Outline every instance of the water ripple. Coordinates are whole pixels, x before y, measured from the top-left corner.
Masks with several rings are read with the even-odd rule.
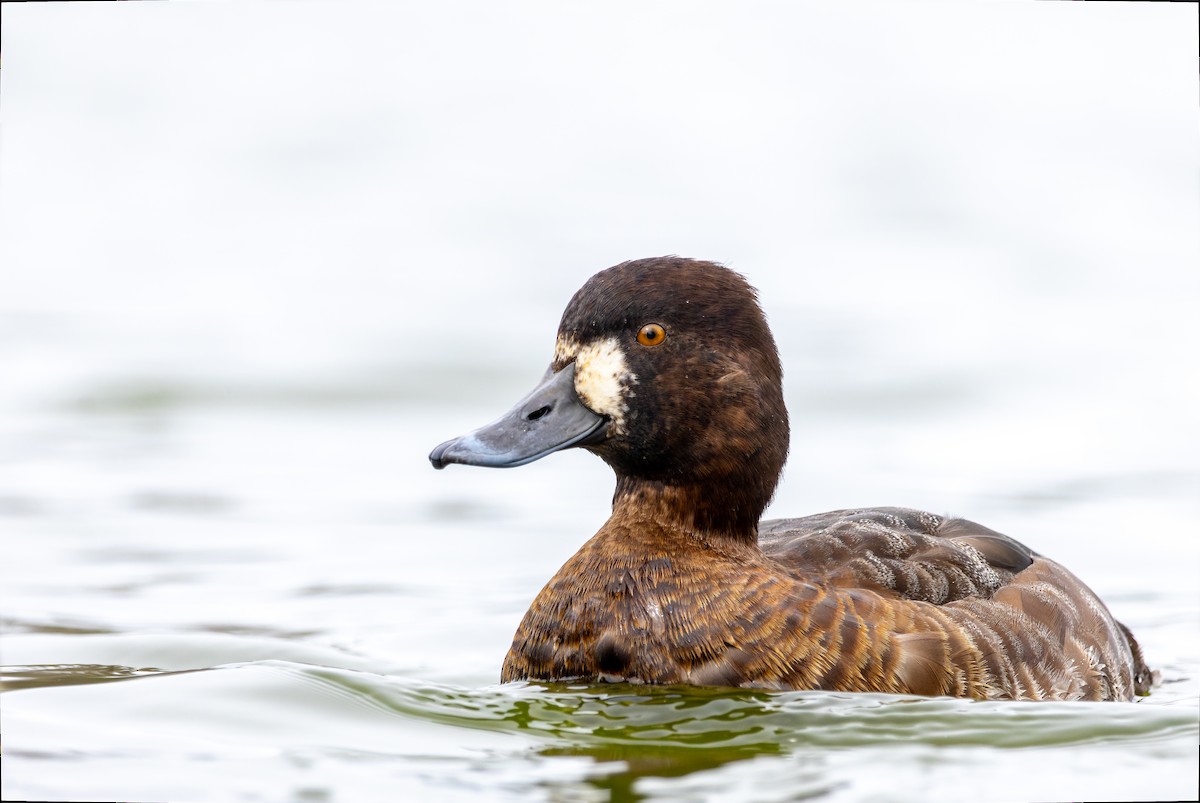
[[[473,688],[429,682],[409,676],[295,661],[263,660],[168,671],[97,664],[12,666],[4,669],[6,719],[12,738],[5,759],[26,762],[91,759],[188,763],[195,754],[222,761],[252,755],[258,760],[325,767],[402,762],[413,770],[411,792],[458,800],[504,791],[508,799],[692,800],[725,796],[738,788],[758,799],[863,799],[890,790],[860,773],[862,766],[887,766],[889,776],[917,789],[931,766],[951,776],[985,772],[1005,789],[1002,799],[1026,798],[1014,769],[1042,762],[1026,783],[1031,791],[1102,764],[1133,760],[1174,767],[1194,756],[1197,728],[1194,698],[1157,703],[1020,703],[819,692],[791,692],[627,685],[511,684]],[[1086,776],[1058,797],[1096,796]],[[920,799],[955,800],[953,784],[946,793]]]
[[[1004,748],[1062,746],[1104,742],[1166,739],[1198,731],[1195,717],[1190,709],[1137,703],[999,702],[809,691],[784,693],[744,690],[612,685],[514,684],[476,690],[325,668],[291,667],[312,681],[325,683],[404,716],[458,727],[531,734],[579,745],[625,745],[777,752],[796,746],[851,747],[899,742],[933,745],[985,745]]]

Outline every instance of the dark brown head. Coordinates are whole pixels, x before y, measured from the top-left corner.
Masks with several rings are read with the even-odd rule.
[[[559,329],[554,359],[542,385],[496,424],[439,446],[430,457],[437,468],[451,462],[491,465],[520,465],[567,446],[583,446],[604,459],[618,474],[615,504],[668,503],[684,525],[702,531],[752,538],[760,515],[774,492],[787,452],[789,434],[777,349],[753,289],[740,275],[714,263],[670,256],[626,262],[596,274],[577,292],[565,310]]]

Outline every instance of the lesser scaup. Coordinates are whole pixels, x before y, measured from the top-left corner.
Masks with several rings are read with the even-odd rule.
[[[580,446],[603,458],[617,474],[612,516],[543,588],[522,620],[503,665],[502,680],[584,680],[879,692],[1003,699],[1124,700],[1148,692],[1152,678],[1134,639],[1090,589],[1060,565],[1006,536],[970,521],[901,508],[844,510],[787,520],[758,521],[778,483],[790,436],[777,349],[752,287],[737,273],[711,262],[667,257],[626,262],[596,274],[573,297],[562,317],[552,364],[537,388],[498,421],[438,446],[429,457],[437,469],[451,463],[499,467],[518,466],[568,447]]]

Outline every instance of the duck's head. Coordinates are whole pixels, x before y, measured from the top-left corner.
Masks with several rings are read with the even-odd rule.
[[[674,257],[629,261],[595,274],[572,298],[560,322],[553,361],[538,387],[497,421],[436,447],[429,457],[436,469],[451,463],[497,467],[519,466],[566,448],[580,446],[600,456],[615,470],[618,482],[614,502],[666,505],[689,529],[751,536],[778,480],[787,452],[789,432],[781,385],[781,368],[776,346],[753,290],[741,275],[714,263]]]

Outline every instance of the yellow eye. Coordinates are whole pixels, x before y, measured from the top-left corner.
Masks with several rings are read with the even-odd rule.
[[[661,325],[654,323],[644,325],[638,332],[637,340],[642,346],[652,347],[660,345],[666,339],[666,331]]]

